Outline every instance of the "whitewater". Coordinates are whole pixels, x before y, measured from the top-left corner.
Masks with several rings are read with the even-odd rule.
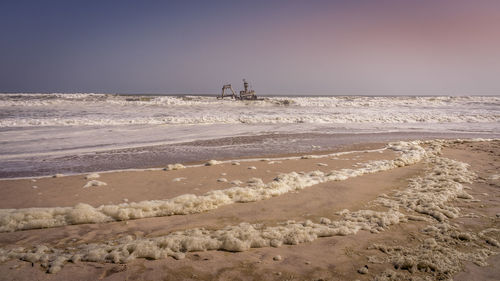
[[[280,153],[288,153],[327,149],[339,144],[348,143],[429,137],[473,137],[496,138],[500,136],[500,96],[389,96],[267,97],[260,101],[237,101],[229,99],[220,100],[210,96],[185,96],[96,94],[83,93],[79,94],[52,93],[48,94],[0,94],[0,177],[46,175],[57,171],[68,172],[87,172],[117,168],[149,167],[171,163],[191,161],[203,161],[215,157],[231,157]]]

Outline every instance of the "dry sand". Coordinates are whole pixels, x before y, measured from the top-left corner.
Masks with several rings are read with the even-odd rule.
[[[273,228],[288,220],[303,222],[308,220],[319,225],[323,216],[335,222],[346,220],[346,215],[338,212],[346,209],[354,213],[360,210],[387,212],[388,208],[376,203],[379,198],[392,198],[399,191],[405,191],[419,177],[425,177],[436,164],[424,159],[413,164],[339,181],[327,181],[254,202],[225,204],[205,212],[90,224],[80,224],[0,233],[0,252],[5,260],[0,265],[0,280],[321,280],[390,280],[413,279],[495,280],[500,274],[498,253],[500,249],[494,242],[500,240],[500,141],[445,143],[441,157],[471,164],[468,170],[475,173],[472,183],[467,183],[453,175],[451,179],[442,178],[454,184],[467,187],[466,191],[473,199],[446,193],[449,199],[439,206],[441,212],[449,212],[442,221],[411,209],[397,209],[405,218],[373,228],[366,227],[349,235],[322,237],[296,245],[253,248],[242,252],[219,251],[188,251],[184,258],[156,257],[132,259],[126,263],[96,262],[68,262],[56,273],[49,274],[51,263],[22,261],[9,255],[9,251],[26,252],[38,245],[48,246],[47,252],[68,251],[91,244],[106,246],[108,242],[129,236],[132,241],[157,238],[178,231],[200,228],[214,231],[245,222]],[[6,180],[0,181],[0,209],[22,209],[34,207],[72,207],[81,202],[95,207],[152,200],[168,199],[185,194],[203,195],[210,191],[225,190],[237,184],[243,187],[257,177],[267,184],[282,173],[320,171],[324,173],[346,169],[359,169],[365,163],[382,160],[390,161],[399,157],[400,152],[388,149],[380,151],[359,152],[336,156],[287,160],[265,159],[253,161],[236,161],[239,165],[230,163],[173,170],[110,172],[97,175],[77,175],[49,178]],[[434,259],[450,261],[441,266],[434,267],[424,263]],[[363,150],[384,148],[384,144],[363,145]],[[429,226],[442,227],[440,232],[429,230]],[[407,220],[411,215],[424,220]],[[432,145],[421,144],[428,150]],[[331,151],[316,154],[335,153]]]

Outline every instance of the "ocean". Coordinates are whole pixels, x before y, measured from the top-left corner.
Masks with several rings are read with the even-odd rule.
[[[92,94],[78,94],[0,94],[0,177],[19,177],[49,175],[56,173],[75,173],[105,170],[155,167],[178,162],[192,162],[210,159],[325,150],[356,143],[381,142],[404,139],[439,138],[500,138],[500,96],[391,96],[267,97],[260,101],[239,101],[228,99],[221,100],[208,96],[188,96]]]

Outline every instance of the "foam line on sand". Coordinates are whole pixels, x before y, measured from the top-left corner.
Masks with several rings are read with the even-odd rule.
[[[35,208],[11,209],[0,210],[0,232],[53,227],[76,224],[91,223],[97,223],[163,216],[192,214],[212,210],[228,204],[259,201],[282,195],[292,191],[296,191],[325,182],[344,180],[366,174],[389,170],[394,168],[413,164],[422,160],[426,154],[426,150],[417,142],[400,142],[388,144],[388,148],[401,152],[396,160],[386,160],[370,161],[356,169],[346,169],[336,170],[326,173],[317,170],[306,173],[299,173],[293,172],[280,175],[267,184],[260,179],[254,179],[245,187],[235,186],[227,189],[210,191],[202,195],[186,194],[169,199],[161,200],[153,200],[112,205],[103,205],[96,208],[87,204],[80,203],[73,207]]]

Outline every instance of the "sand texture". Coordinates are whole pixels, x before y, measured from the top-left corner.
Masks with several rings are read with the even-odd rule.
[[[288,155],[248,159],[215,159],[201,163],[168,165],[157,169],[105,172],[76,175],[55,175],[51,177],[0,180],[0,280],[442,280],[495,280],[500,274],[500,170],[500,140],[443,140],[399,142],[358,146],[346,151],[315,152],[311,155]]]

